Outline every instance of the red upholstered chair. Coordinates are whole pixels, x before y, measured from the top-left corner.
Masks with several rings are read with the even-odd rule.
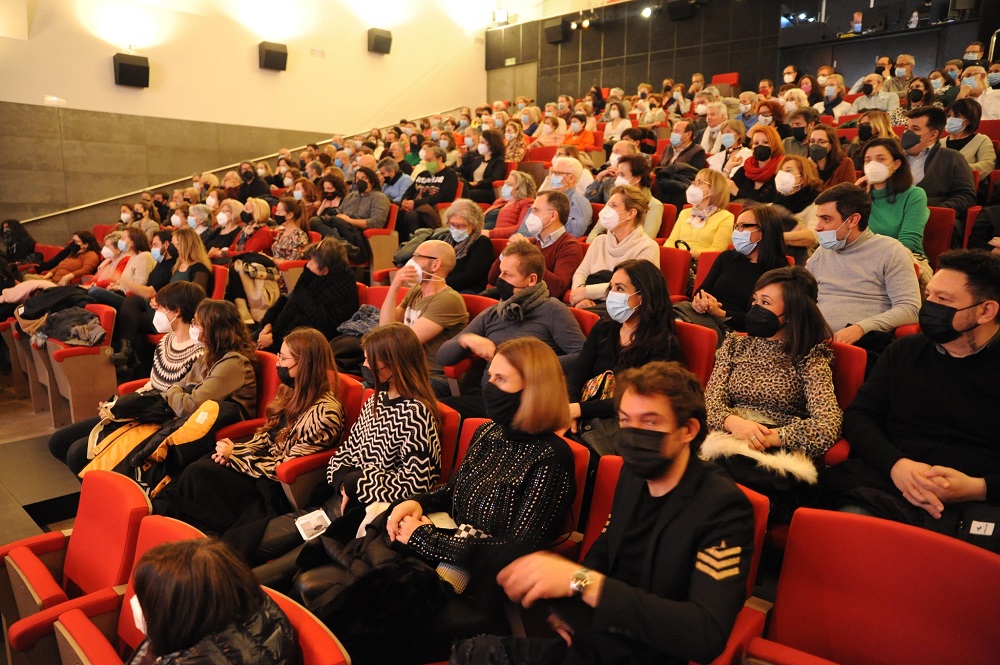
[[[281,262],[278,267],[289,291],[293,290],[305,267],[308,262],[307,260],[291,260]]]
[[[457,445],[454,465],[454,469],[458,469],[468,450],[471,443],[473,434],[478,427],[490,420],[483,418],[465,418],[462,422],[460,434]]]
[[[225,266],[219,266],[213,265],[213,289],[210,298],[216,300],[224,300],[229,278],[229,269]]]
[[[995,662],[996,648],[993,630],[1000,612],[1000,556],[960,540],[912,526],[866,516],[802,508],[793,517],[766,639],[758,638],[749,641],[747,655],[760,657],[770,663],[816,663],[830,661],[844,665],[906,665]],[[886,630],[885,620],[891,616],[892,630]]]
[[[66,531],[51,532],[19,540],[0,547],[0,609],[9,626],[20,619],[54,607],[73,598],[105,588],[126,583],[132,565],[140,521],[152,511],[148,499],[137,483],[122,475],[107,471],[94,471],[84,476],[74,528]]]
[[[441,442],[441,469],[439,481],[442,485],[450,481],[458,464],[458,449],[461,418],[459,412],[441,402],[438,402],[439,415],[442,421]]]
[[[657,238],[667,238],[672,231],[677,219],[677,209],[675,205],[667,203],[663,203],[663,215],[660,228],[657,234]]]
[[[659,247],[660,255],[660,269],[664,276],[668,290],[671,295],[671,302],[687,301],[686,292],[691,262],[691,254],[687,250],[663,246]]]
[[[66,654],[63,663],[88,663],[101,664],[121,662],[110,657],[115,654],[120,660],[133,651],[146,636],[135,624],[129,604],[133,596],[132,577],[133,564],[129,569],[127,586],[123,590],[120,586],[103,588],[16,622],[10,626],[8,636],[11,649],[26,655],[28,662],[49,665],[60,662],[60,654]],[[134,554],[135,563],[151,548],[163,543],[205,537],[200,531],[189,525],[168,517],[151,515],[141,519]],[[56,620],[63,625],[60,631],[55,631]]]
[[[98,243],[102,245],[107,234],[118,228],[116,224],[105,225],[97,224],[99,225],[94,225],[92,230]]]
[[[0,335],[7,346],[11,365],[11,372],[6,382],[13,388],[15,399],[26,399],[30,394],[27,372],[27,368],[22,365],[20,354],[17,348],[13,333],[13,325],[16,320],[12,317],[4,321],[0,321]]]
[[[867,360],[867,353],[859,347],[832,341],[831,346],[834,352],[833,374],[834,388],[841,409],[845,410],[853,401],[859,389],[864,382],[864,377]],[[825,465],[831,466],[847,459],[850,449],[848,442],[842,438],[828,450],[824,458]]]
[[[558,148],[558,146],[537,146],[529,149],[528,154],[527,161],[538,162],[551,162],[553,159]]]
[[[277,356],[269,352],[256,350],[257,413],[254,418],[224,427],[217,432],[216,439],[220,440],[224,438],[237,438],[247,435],[247,428],[252,426],[254,429],[263,423],[263,419],[266,418],[266,408],[275,397],[280,381],[277,374]],[[120,393],[123,386],[119,386]]]
[[[721,252],[707,251],[700,254],[695,274],[694,293],[699,289],[710,271],[713,264]]]
[[[572,312],[578,323],[584,336],[589,336],[590,333],[595,324],[600,320],[600,316],[594,312],[573,307],[569,307],[570,311]]]
[[[493,247],[493,254],[494,260],[498,259],[506,247],[508,243],[508,238],[491,238],[491,243]]]
[[[962,247],[967,249],[972,230],[976,220],[984,207],[976,205],[969,208],[966,218]]]
[[[301,665],[349,665],[351,661],[344,647],[333,633],[314,615],[301,605],[285,595],[266,587],[262,588],[286,615],[295,631],[302,654]]]
[[[448,380],[452,395],[460,395],[459,382],[462,376],[482,360],[474,357],[468,357],[456,364],[443,367],[444,373]],[[470,321],[484,311],[496,305],[498,301],[494,299],[476,295],[462,294],[469,316]]]
[[[331,457],[335,454],[337,447],[285,461],[276,467],[276,476],[281,483],[286,496],[293,507],[297,509],[305,508],[313,488],[324,479],[325,469]],[[348,434],[360,415],[365,392],[362,384],[355,377],[340,373],[338,377],[338,399],[344,407],[346,418],[344,424],[342,440],[346,440]],[[262,420],[244,422],[239,424],[247,428],[237,436],[249,436],[262,424]]]
[[[682,321],[676,320],[675,325],[681,349],[688,369],[697,376],[703,388],[707,385],[714,367],[715,354],[718,342],[717,333],[711,329]]]
[[[929,206],[930,216],[925,227],[923,245],[925,254],[932,268],[937,270],[937,257],[950,248],[954,226],[956,221],[956,213],[954,209]]]
[[[374,306],[380,308],[386,297],[389,290],[389,286],[369,286],[365,295],[365,299],[361,304],[369,304]],[[397,304],[401,304],[409,289],[401,288],[397,290]]]
[[[399,210],[399,205],[392,203],[386,225],[382,228],[366,229],[362,231],[368,243],[371,254],[371,259],[367,265],[371,271],[384,269],[392,265],[392,257],[399,245],[398,232],[395,231]]]
[[[97,415],[97,405],[114,393],[117,385],[115,367],[111,359],[113,352],[111,344],[116,314],[114,309],[106,305],[90,304],[85,309],[99,317],[101,325],[105,332],[105,338],[99,346],[74,346],[49,338],[44,349],[31,349],[37,365],[44,369],[53,422],[62,422],[61,426]],[[43,380],[40,372],[39,381]]]

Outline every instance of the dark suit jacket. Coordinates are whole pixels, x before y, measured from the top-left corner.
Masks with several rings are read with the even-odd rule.
[[[950,208],[956,210],[956,222],[953,235],[952,247],[960,247],[963,239],[967,210],[976,204],[976,194],[973,184],[973,175],[968,162],[960,152],[947,148],[935,143],[931,148],[924,165],[924,177],[917,185],[926,191],[928,206]]]
[[[687,163],[699,170],[707,167],[707,158],[704,150],[699,144],[695,142],[678,155],[676,162],[670,163],[674,155],[674,150],[673,146],[668,145],[664,151],[659,166],[666,167],[679,163]]]

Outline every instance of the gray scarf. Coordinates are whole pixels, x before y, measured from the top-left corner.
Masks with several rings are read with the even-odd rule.
[[[541,280],[534,285],[525,288],[511,297],[498,303],[497,308],[499,316],[506,321],[522,321],[526,315],[549,299],[549,291],[545,282]]]

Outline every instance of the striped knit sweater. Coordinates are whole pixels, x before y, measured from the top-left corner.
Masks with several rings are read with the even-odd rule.
[[[200,343],[193,342],[185,346],[177,346],[173,332],[166,334],[154,350],[153,364],[149,384],[152,389],[162,392],[179,382],[187,375],[197,360],[204,355],[205,349]]]
[[[406,499],[429,490],[439,478],[441,451],[439,434],[434,414],[422,401],[411,398],[388,399],[386,393],[380,392],[367,400],[346,444],[332,457],[327,472],[327,481],[338,494],[343,486],[349,497],[367,505],[377,502],[390,502]]]

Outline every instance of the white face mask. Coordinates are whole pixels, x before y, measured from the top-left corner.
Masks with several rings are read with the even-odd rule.
[[[192,186],[196,191],[200,192],[202,189],[202,183],[200,182],[194,182]]]
[[[121,213],[120,218],[123,223],[127,223],[131,221],[131,215],[125,212]]]
[[[479,143],[477,147],[478,154],[485,156],[489,151],[487,144],[483,143]]]
[[[706,104],[698,104],[695,108],[695,115],[706,115],[708,108]]]
[[[624,186],[632,184],[629,179],[622,175],[618,175],[615,180],[614,183],[615,186]]]
[[[883,183],[890,177],[891,173],[889,167],[879,162],[872,161],[864,164],[864,172],[866,179],[869,184],[879,184]]]
[[[741,114],[745,114],[749,113],[752,107],[750,104],[745,104],[741,103],[739,106]]]
[[[190,338],[197,342],[201,341],[201,332],[202,334],[201,328],[193,325],[189,329],[189,334]]]
[[[570,126],[570,130],[574,133],[578,133],[580,132],[582,128],[580,123],[575,121],[573,122],[572,122]]]
[[[773,121],[773,116],[758,116],[758,122],[768,127]]]
[[[547,134],[547,133],[551,133],[553,131],[553,127],[551,125],[545,124],[547,125],[543,125],[543,132]]]
[[[617,167],[620,159],[620,155],[616,153],[612,153],[609,158],[609,162],[612,167]]]
[[[605,206],[599,213],[599,223],[604,229],[610,232],[617,228],[621,224],[620,214],[609,206]]]
[[[694,206],[700,205],[704,198],[704,193],[702,189],[692,183],[685,191],[687,202]]]
[[[784,74],[783,79],[784,83],[789,84],[793,83],[795,80],[795,75],[793,74]]]
[[[526,230],[530,236],[538,236],[541,232],[544,226],[542,221],[536,214],[532,213],[525,219],[524,223]]]
[[[101,251],[101,255],[106,259],[110,259],[114,258],[114,253],[112,249],[108,246],[104,246]]]
[[[293,183],[294,185],[294,181],[291,177],[288,177],[284,178],[283,183],[286,188],[292,187]]]
[[[423,281],[423,268],[412,258],[408,260],[404,267],[407,266],[413,267],[416,271],[416,276],[415,280],[417,284]]]
[[[172,320],[161,310],[157,310],[154,314],[152,322],[157,332],[161,334],[171,332],[172,328]]]
[[[263,168],[258,168],[256,171],[259,177],[265,177],[267,171]]]
[[[172,226],[176,227],[180,227],[183,220],[178,214],[173,214],[170,219]]]
[[[418,153],[419,159],[422,161],[426,161],[427,154],[426,153],[426,149],[421,149]]]
[[[517,135],[514,133],[505,133],[505,138],[507,142],[510,142],[516,139]]]
[[[142,610],[137,597],[134,594],[130,601],[130,605],[135,626],[144,634],[146,633],[146,624]]]
[[[278,174],[283,175],[287,172],[288,168],[287,166],[283,165],[282,165],[278,167]]]
[[[218,213],[216,218],[217,222],[220,226],[224,226],[230,221],[227,213],[225,212]]]
[[[619,119],[620,117],[620,113],[617,108],[612,108],[609,113],[609,117],[613,119]]]
[[[789,101],[785,103],[785,110],[790,113],[795,111],[798,107],[797,103],[793,101]]]
[[[817,76],[817,83],[821,86],[825,86],[827,82],[828,78],[828,76],[824,75],[819,75],[821,76]]]
[[[210,195],[206,200],[205,202],[209,207],[214,209],[218,203],[217,199],[214,195]]]
[[[778,192],[783,195],[787,195],[791,193],[795,186],[796,176],[790,172],[779,170],[775,175],[775,186]]]

